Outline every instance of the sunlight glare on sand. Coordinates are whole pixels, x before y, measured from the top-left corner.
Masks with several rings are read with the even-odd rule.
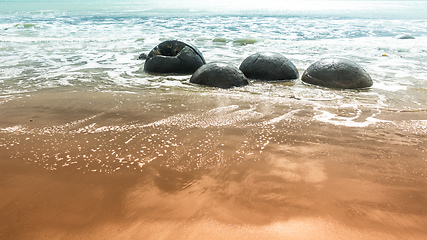
[[[265,0],[184,0],[180,1],[166,0],[38,0],[34,1],[0,1],[0,67],[0,239],[70,239],[218,240],[225,239],[311,240],[350,239],[427,240],[427,107],[426,61],[427,57],[426,1],[308,0],[297,1]],[[258,52],[274,52],[282,54],[295,64],[300,77],[312,63],[323,58],[345,58],[360,64],[372,78],[374,86],[362,89],[334,89],[306,83],[300,78],[287,81],[261,81],[250,78],[248,86],[225,89],[197,85],[190,81],[191,75],[146,73],[143,57],[162,42],[171,39],[182,41],[200,50],[206,62],[226,62],[237,67],[249,56]],[[408,34],[412,39],[398,39],[397,34]],[[181,51],[173,61],[186,56]]]

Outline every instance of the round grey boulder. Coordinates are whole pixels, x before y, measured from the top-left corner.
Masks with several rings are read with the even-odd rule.
[[[192,83],[214,87],[223,88],[228,88],[248,85],[249,84],[248,80],[242,72],[236,67],[232,65],[225,63],[209,63],[202,66],[194,73],[190,79],[191,84]]]
[[[200,51],[196,47],[186,43],[180,41],[174,40],[169,40],[161,43],[152,49],[146,57],[146,61],[144,67],[144,71],[152,73],[164,73],[187,74],[191,74],[195,72],[199,67],[206,63],[204,58]]]
[[[293,63],[288,59],[284,56],[278,53],[268,52],[261,53],[256,53],[246,58],[241,64],[239,68],[248,78],[253,79],[268,81],[288,80],[292,80],[297,79],[299,75],[298,71]]]
[[[373,85],[373,81],[367,72],[360,66],[356,63],[352,61],[345,59],[323,59],[318,61],[314,63],[305,70],[302,76],[301,80],[304,82],[316,85],[332,88],[351,89],[371,87]]]
[[[400,34],[402,35],[397,35],[396,38],[399,39],[414,39],[416,38],[409,34]]]

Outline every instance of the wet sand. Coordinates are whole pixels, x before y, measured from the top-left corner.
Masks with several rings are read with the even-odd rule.
[[[18,96],[0,104],[0,239],[427,239],[427,173],[425,112],[403,112],[385,109],[378,117],[388,121],[364,127],[339,126],[313,120],[314,112],[312,105],[291,97],[275,102],[217,91],[201,93],[153,90],[139,93],[41,92]]]

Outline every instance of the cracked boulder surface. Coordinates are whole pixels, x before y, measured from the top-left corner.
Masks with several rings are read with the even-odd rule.
[[[222,88],[228,88],[235,87],[244,86],[249,84],[248,80],[242,72],[238,68],[233,65],[225,63],[221,63],[215,62],[217,63],[210,63],[206,64],[201,67],[194,73],[190,79],[190,82],[193,83],[208,86]]]
[[[206,63],[204,58],[201,52],[193,45],[176,40],[169,40],[161,43],[152,49],[146,57],[146,61],[144,67],[144,71],[151,73],[162,73],[185,74],[191,74],[195,72],[199,67]]]
[[[248,78],[253,79],[267,81],[294,80],[299,78],[298,71],[294,64],[288,59],[284,56],[278,53],[270,52],[258,52],[246,58],[241,64],[239,68]]]
[[[374,84],[372,80],[368,73],[360,66],[356,63],[350,60],[341,58],[335,59],[322,59],[314,63],[307,68],[304,72],[301,78],[302,81],[307,83],[331,88],[350,89],[365,88],[370,87]]]

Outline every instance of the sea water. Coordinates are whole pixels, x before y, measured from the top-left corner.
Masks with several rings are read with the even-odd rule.
[[[152,238],[211,239],[243,238],[262,239],[265,233],[271,239],[310,239],[313,234],[325,239],[408,238],[421,239],[425,237],[427,166],[425,155],[427,133],[427,1],[282,1],[276,0],[254,1],[206,1],[202,0],[168,1],[129,0],[123,1],[6,1],[0,0],[0,158],[3,168],[1,195],[9,197],[0,202],[3,237],[52,236],[70,238],[102,238],[104,233],[121,238],[146,236],[149,232]],[[190,75],[166,75],[150,74],[143,71],[144,60],[137,60],[140,53],[147,53],[159,43],[171,38],[190,43],[199,49],[207,62],[225,62],[238,66],[248,56],[257,52],[277,52],[291,60],[301,75],[308,66],[322,58],[346,58],[357,63],[367,71],[374,83],[371,88],[355,90],[330,89],[306,84],[299,79],[283,82],[260,82],[252,79],[249,86],[224,90],[189,84]],[[46,197],[33,198],[32,189],[39,189]],[[25,211],[29,205],[39,206],[32,214]],[[74,191],[81,191],[83,201],[73,197]],[[88,228],[84,218],[99,224]],[[14,230],[23,225],[33,226],[21,232]],[[410,35],[414,39],[398,39],[401,34]],[[108,224],[100,224],[101,217],[110,220]],[[56,218],[64,212],[72,218]],[[33,172],[22,173],[29,165]],[[69,229],[61,227],[63,223],[71,224]],[[58,195],[65,205],[57,204]],[[43,208],[45,202],[49,202],[50,209]],[[153,232],[151,228],[169,230],[163,231]],[[122,228],[127,234],[117,235]],[[14,222],[5,221],[15,215]],[[53,181],[64,184],[51,186]]]
[[[160,42],[170,39],[176,39],[193,44],[200,49],[207,62],[221,61],[231,63],[237,66],[248,56],[259,51],[271,51],[283,54],[295,64],[301,73],[312,63],[323,58],[347,58],[356,62],[366,69],[374,81],[374,85],[368,92],[360,93],[375,102],[372,107],[414,110],[425,109],[426,69],[426,1],[262,1],[182,1],[178,3],[167,1],[1,1],[0,30],[1,52],[0,89],[3,100],[14,94],[68,86],[89,91],[114,91],[124,89],[131,92],[148,87],[166,87],[199,89],[188,83],[188,77],[166,76],[153,76],[142,71],[144,62],[136,59],[139,54],[148,52]],[[327,99],[345,98],[354,91],[331,91],[321,88],[305,91],[310,87],[297,80],[292,87],[286,86],[255,83],[246,88],[235,90],[243,93],[272,94],[267,89],[274,87],[274,93],[278,96],[293,96],[306,99],[315,99],[322,95]],[[408,40],[395,39],[400,34],[408,34],[416,38]],[[366,104],[349,96],[350,101],[357,105]],[[164,81],[170,79],[178,81]]]

